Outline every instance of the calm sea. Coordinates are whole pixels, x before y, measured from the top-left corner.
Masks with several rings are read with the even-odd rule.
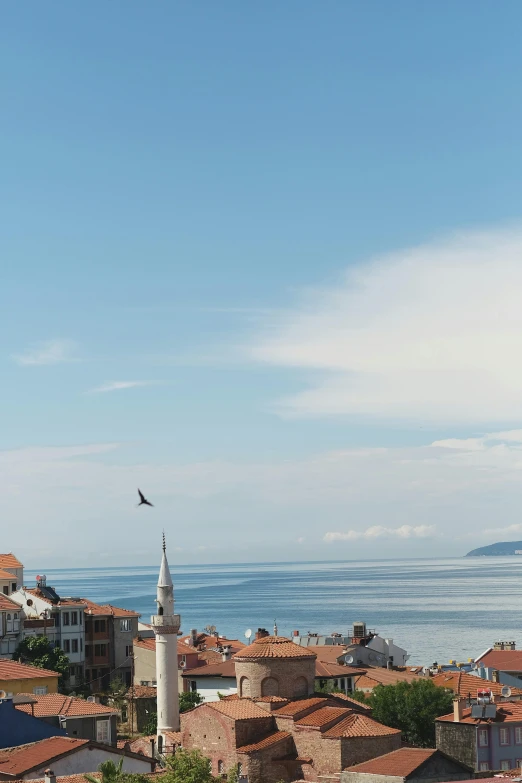
[[[353,622],[360,620],[409,651],[412,663],[428,664],[475,657],[500,638],[522,643],[522,557],[372,561],[275,563],[180,566],[172,568],[177,609],[181,615],[183,632],[213,624],[223,635],[243,639],[246,628],[266,627],[270,631],[276,618],[280,635],[290,635],[293,629],[323,633],[346,632]],[[47,570],[47,581],[62,595],[87,597],[99,603],[111,603],[140,612],[145,623],[153,611],[158,567]],[[36,572],[26,571],[25,584],[33,584]]]

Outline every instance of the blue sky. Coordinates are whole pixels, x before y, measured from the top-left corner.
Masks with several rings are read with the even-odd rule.
[[[191,562],[455,554],[497,538],[521,538],[519,472],[522,372],[518,368],[522,276],[520,100],[522,7],[516,2],[380,2],[152,3],[91,1],[87,7],[58,0],[26,10],[18,3],[4,8],[0,32],[2,177],[0,187],[2,270],[0,352],[2,399],[0,510],[6,525],[1,549],[16,549],[29,565],[154,562],[158,535],[164,525],[177,558]],[[150,494],[156,509],[133,509],[136,484]]]

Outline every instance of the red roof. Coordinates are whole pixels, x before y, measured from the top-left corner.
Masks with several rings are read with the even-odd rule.
[[[21,607],[14,601],[7,596],[0,592],[0,611],[15,611],[13,612],[20,611]]]
[[[156,698],[157,694],[157,690],[156,687],[150,686],[135,685],[130,688],[126,694],[127,698]]]
[[[296,644],[289,639],[284,637],[274,636],[260,637],[247,647],[234,654],[234,659],[241,661],[247,661],[252,659],[279,658],[306,659],[316,658],[315,652]]]
[[[461,696],[467,697],[470,692],[475,699],[478,689],[484,689],[491,690],[494,695],[501,696],[501,691],[504,686],[500,683],[496,683],[461,671],[447,671],[436,675],[431,678],[435,685],[449,689]],[[511,690],[512,695],[522,696],[522,689],[514,687]]]
[[[142,616],[134,611],[115,607],[109,604],[105,605],[100,605],[88,599],[80,599],[87,607],[86,614],[96,616],[109,616],[127,618],[134,617],[136,618]]]
[[[0,681],[26,679],[38,678],[59,677],[60,673],[17,662],[13,660],[0,658]]]
[[[143,638],[138,637],[133,640],[133,647],[139,647],[155,652],[156,646],[155,637],[151,637]]]
[[[408,748],[404,747],[383,755],[350,767],[346,768],[346,772],[353,772],[401,777],[405,778],[409,776],[434,755],[439,751],[432,749]]]
[[[307,710],[322,704],[326,704],[328,698],[324,697],[313,697],[305,699],[292,701],[280,709],[275,712],[276,716],[285,716],[294,717]]]
[[[74,607],[79,609],[84,607],[84,601],[81,599],[77,600],[70,598],[60,598],[59,602],[54,602],[45,595],[42,592],[39,588],[24,588],[26,593],[32,595],[49,604],[55,606],[69,606]]]
[[[240,699],[236,700],[221,700],[217,702],[210,702],[205,705],[200,705],[210,708],[227,716],[235,720],[249,720],[261,718],[266,719],[270,717],[266,710],[258,706],[249,699]]]
[[[330,699],[341,700],[346,703],[346,706],[358,711],[364,711],[370,713],[373,711],[370,705],[359,701],[343,693],[338,692],[334,692],[328,695]]]
[[[75,739],[68,737],[53,737],[37,742],[0,750],[0,773],[12,776],[22,775],[44,764],[49,763],[58,758],[78,750],[83,746],[88,744],[90,740],[82,739]]]
[[[183,672],[183,676],[200,677],[220,677],[236,679],[235,663],[232,659],[218,663],[211,663],[191,669],[187,669]]]
[[[502,702],[497,704],[497,709],[495,718],[483,720],[477,719],[471,717],[471,708],[463,708],[462,713],[462,717],[459,723],[469,723],[473,724],[495,722],[522,722],[522,701],[514,702]],[[440,717],[435,720],[447,722],[454,722],[454,714],[453,713]]]
[[[16,580],[16,576],[13,574],[5,570],[0,569],[0,580]]]
[[[322,678],[330,678],[334,677],[337,678],[353,676],[364,673],[364,670],[354,668],[332,662],[317,659],[315,665],[315,676]]]
[[[326,706],[314,711],[308,715],[297,720],[296,725],[303,727],[313,727],[322,728],[333,722],[338,720],[351,714],[351,710],[343,707],[334,707]]]
[[[254,743],[238,747],[237,750],[238,753],[252,753],[261,750],[263,750],[291,737],[290,732],[280,731],[276,731],[266,736],[262,739]]]
[[[522,651],[512,650],[490,650],[482,655],[476,662],[481,664],[486,667],[502,671],[522,671]]]
[[[400,682],[411,682],[425,678],[409,671],[390,669],[379,667],[368,667],[365,674],[359,676],[355,681],[355,687],[359,689],[367,688],[368,689],[375,687],[379,684],[386,685],[394,685]]]
[[[34,717],[62,716],[75,717],[105,714],[110,715],[117,714],[117,710],[94,702],[90,702],[80,698],[58,694],[35,695],[31,694],[18,694],[25,695],[31,698],[32,704],[16,704],[15,708],[32,715],[32,705],[34,708]]]
[[[11,553],[6,554],[0,554],[0,568],[6,569],[15,568],[13,569],[24,568],[21,562]]]
[[[191,644],[192,639],[191,635],[185,635],[180,637],[179,642],[178,652],[180,652],[179,647],[182,647],[182,651],[186,647],[195,651],[214,648],[222,647],[227,645],[231,647],[234,652],[247,646],[242,642],[236,639],[229,639],[225,637],[211,635],[204,633],[197,634],[195,646]]]
[[[370,737],[387,736],[397,734],[401,734],[400,730],[388,727],[380,723],[365,715],[354,713],[342,720],[324,733],[325,737],[333,738],[352,737]]]

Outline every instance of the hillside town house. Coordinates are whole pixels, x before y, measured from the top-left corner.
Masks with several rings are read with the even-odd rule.
[[[11,659],[0,659],[0,691],[4,691],[7,697],[11,697],[16,694],[25,693],[31,693],[37,695],[43,695],[49,693],[57,693],[58,687],[59,674],[56,672],[20,663]]]
[[[118,710],[89,700],[58,694],[36,695],[28,693],[22,693],[12,698],[16,710],[32,716],[38,718],[55,729],[64,729],[69,737],[81,739],[87,739],[109,744],[116,745],[117,739],[117,724]]]
[[[81,599],[85,605],[85,677],[93,692],[106,690],[111,680],[120,679],[126,687],[132,684],[133,653],[133,639],[137,636],[139,613],[109,605],[100,605],[87,599]]]
[[[402,747],[389,753],[347,768],[341,774],[341,783],[442,783],[446,781],[468,780],[474,770],[450,758],[437,749]]]
[[[0,595],[0,657],[11,657],[20,639],[21,623],[21,608],[10,598],[2,593]]]
[[[0,554],[0,591],[5,595],[9,595],[17,590],[23,583],[23,564],[11,553]]]

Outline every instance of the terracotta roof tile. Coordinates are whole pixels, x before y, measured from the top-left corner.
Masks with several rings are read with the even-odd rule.
[[[190,669],[186,669],[183,673],[183,676],[200,677],[220,677],[236,679],[235,667],[235,663],[232,659],[215,664],[211,663]]]
[[[486,667],[490,667],[502,671],[522,671],[522,651],[518,650],[490,650],[475,661]]]
[[[352,772],[401,777],[408,777],[438,751],[434,749],[406,748],[401,748],[386,754],[347,768],[345,771]]]
[[[225,637],[199,633],[196,638],[196,645],[191,645],[191,635],[185,635],[180,637],[178,642],[179,646],[183,645],[183,650],[185,645],[195,651],[201,648],[201,650],[222,647],[227,645],[231,646],[233,651],[237,651],[246,647],[244,643],[236,639],[229,639]]]
[[[333,722],[341,718],[346,717],[352,713],[350,709],[342,707],[336,707],[326,706],[320,708],[301,718],[296,721],[296,726],[307,727],[313,727],[322,728]]]
[[[413,673],[404,671],[400,671],[378,667],[368,667],[365,674],[358,677],[355,681],[355,687],[359,689],[362,688],[372,688],[379,684],[386,685],[396,684],[399,682],[410,682],[426,678]]]
[[[9,659],[0,658],[0,681],[8,680],[29,679],[43,677],[60,677],[59,673],[25,664]]]
[[[296,644],[289,639],[284,637],[269,636],[258,639],[247,647],[234,654],[233,658],[240,661],[246,660],[268,658],[286,658],[301,659],[316,658],[315,652]]]
[[[16,580],[16,576],[13,574],[7,571],[0,568],[0,579],[3,580]]]
[[[0,554],[0,568],[9,570],[11,568],[17,569],[18,568],[24,568],[21,562],[11,553],[6,554]]]
[[[354,713],[342,720],[324,733],[325,737],[333,738],[350,737],[374,737],[401,734],[400,730],[388,727],[380,723],[365,715]]]
[[[261,750],[263,750],[291,737],[291,733],[284,731],[276,731],[266,736],[262,739],[254,743],[236,748],[238,753],[252,753]]]
[[[289,701],[287,698],[279,696],[263,696],[261,697],[257,697],[253,698],[253,702],[274,703],[282,703],[280,704],[286,703]]]
[[[106,714],[108,715],[117,714],[117,710],[97,703],[87,701],[80,698],[58,694],[35,695],[31,694],[19,694],[19,696],[26,696],[31,698],[35,717],[62,716],[75,717]],[[17,704],[15,708],[32,715],[31,704]]]
[[[138,647],[149,650],[155,653],[156,646],[155,637],[149,638],[142,638],[138,637],[133,640],[133,646]]]
[[[60,598],[59,602],[54,602],[49,598],[45,595],[42,592],[39,588],[24,588],[25,593],[32,595],[49,604],[55,606],[71,606],[77,608],[83,608],[84,604],[83,599],[76,600],[68,597]]]
[[[503,686],[501,683],[497,683],[460,671],[448,671],[436,675],[431,678],[435,685],[449,689],[461,696],[467,697],[470,692],[475,699],[478,689],[485,689],[490,690],[496,695],[500,696]],[[514,687],[511,690],[512,695],[522,696],[522,689]]]
[[[358,674],[363,674],[365,670],[359,669],[354,669],[354,668],[332,662],[322,661],[317,658],[315,665],[315,676],[324,678],[333,677],[337,678],[354,676]]]
[[[288,716],[293,717],[313,707],[326,704],[327,698],[323,696],[318,696],[305,699],[292,701],[285,706],[277,710],[274,714],[277,716]]]
[[[358,711],[362,711],[370,713],[373,711],[370,705],[359,701],[343,693],[337,692],[333,693],[329,694],[329,699],[341,700],[346,703],[346,706]]]
[[[128,690],[126,694],[127,698],[156,698],[157,694],[157,690],[156,687],[150,686],[134,685]]]
[[[495,718],[482,721],[471,717],[471,708],[464,708],[462,712],[462,719],[458,722],[475,724],[482,722],[486,723],[493,722],[497,723],[512,722],[522,722],[522,701],[506,702],[497,703],[497,710]],[[451,722],[455,721],[452,713],[435,719],[440,721]]]
[[[20,611],[20,606],[14,601],[4,594],[0,593],[0,611]]]
[[[89,740],[66,737],[53,737],[37,742],[0,750],[0,773],[13,776],[25,774],[35,768],[52,761],[56,758],[74,751],[89,743]]]
[[[269,719],[269,713],[265,710],[257,705],[249,699],[238,699],[236,700],[221,700],[217,702],[208,702],[205,706],[217,711],[235,720],[243,720],[260,718]]]

